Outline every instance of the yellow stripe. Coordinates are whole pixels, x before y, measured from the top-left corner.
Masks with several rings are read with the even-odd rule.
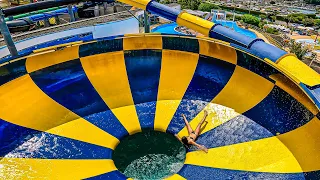
[[[294,83],[288,78],[285,76],[281,74],[274,74],[269,77],[276,81],[276,85],[288,93],[296,99],[301,103],[310,111],[315,115],[319,112],[317,108],[307,95]]]
[[[269,138],[238,144],[216,148],[209,149],[208,154],[199,151],[191,152],[186,155],[186,164],[198,165],[201,166],[217,168],[248,171],[259,172],[282,173],[291,173],[302,172],[300,165],[292,154],[280,140],[276,137]]]
[[[203,124],[201,131],[202,134],[234,118],[240,114],[236,112],[235,113],[234,109],[229,108],[224,106],[212,103],[209,103],[205,108],[208,112],[208,117],[206,118],[207,124]],[[204,115],[203,111],[201,111],[190,123],[191,127],[195,130],[195,129],[199,123],[202,119]],[[179,133],[178,135],[181,137],[183,136],[187,136],[189,134],[185,126]]]
[[[162,50],[162,63],[160,77],[160,81],[158,91],[158,99],[156,109],[154,128],[157,130],[165,132],[176,110],[179,105],[182,98],[192,78],[198,62],[199,55],[193,53],[178,51],[166,50]]]
[[[229,47],[225,45],[222,45],[217,43],[211,42],[207,40],[199,39],[200,53],[200,54],[212,57],[229,62],[233,64],[237,64],[237,54],[234,48]]]
[[[119,140],[111,135],[104,131],[87,121],[81,118],[76,120],[75,120],[61,125],[53,128],[47,131],[46,132],[66,137],[86,142],[97,145],[106,147],[112,149],[113,149],[118,145],[119,141]]]
[[[293,154],[299,163],[301,167],[304,172],[315,171],[320,170],[320,130],[320,123],[319,119],[315,118],[305,125],[287,133],[278,136],[279,140],[281,140]]]
[[[124,38],[123,41],[123,49],[126,50],[131,50],[148,49],[162,49],[162,37],[160,36],[141,36],[139,37],[132,37]]]
[[[112,109],[112,111],[121,123],[126,129],[129,133],[131,135],[141,131],[140,123],[138,119],[135,107],[135,105],[129,105],[131,106],[126,106],[118,108]]]
[[[270,65],[276,69],[277,69],[284,74],[294,81],[297,85],[298,84],[300,83],[300,80],[299,80],[285,69],[285,68],[279,66],[275,63],[267,58],[264,59],[266,63]]]
[[[220,104],[233,109],[237,112],[241,114],[245,112],[253,107],[259,103],[270,93],[274,86],[274,84],[262,77],[250,71],[239,66],[236,66],[235,70],[232,76],[227,84],[219,94],[213,99],[212,103]]]
[[[68,47],[63,50],[56,51],[51,53],[45,53],[40,55],[29,57],[27,58],[26,63],[26,68],[28,73],[34,72],[34,71],[57,64],[72,60],[79,58],[79,46],[75,46],[71,47]]]
[[[147,5],[150,1],[151,0],[119,0],[119,2],[120,2],[131,5],[138,8],[145,10]]]
[[[3,158],[0,162],[1,167],[0,170],[0,179],[82,179],[91,177],[117,170],[112,160],[74,160],[70,159],[66,160],[58,159],[36,159],[14,158]]]
[[[164,179],[166,180],[186,180],[186,179],[178,174],[175,174],[167,178]]]
[[[320,83],[320,75],[294,56],[286,56],[278,62],[277,63],[279,67],[284,69],[300,81],[307,85],[312,86],[319,85]]]
[[[130,134],[141,131],[140,124],[136,112],[127,75],[123,51],[115,52],[95,55],[81,58],[81,62],[87,76],[96,90],[104,101],[112,111],[126,129]]]
[[[185,12],[181,12],[178,17],[176,21],[178,25],[185,26],[198,32],[206,36],[210,35],[209,34],[209,32],[214,24],[213,22],[208,21],[196,16],[189,14]]]
[[[37,130],[44,131],[60,125],[67,122],[80,118],[80,117],[75,114],[59,104],[49,97],[34,83],[29,75],[25,75],[20,77],[1,86],[0,87],[0,102],[3,104],[0,108],[0,118],[12,123]]]

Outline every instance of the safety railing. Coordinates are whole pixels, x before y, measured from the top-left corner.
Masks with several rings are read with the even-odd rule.
[[[250,29],[251,28],[257,31],[267,38],[268,41],[275,46],[281,49],[283,49],[283,47],[282,43],[279,42],[267,33],[263,30],[253,25],[250,25]],[[250,24],[242,23],[248,25]]]
[[[257,32],[258,31],[267,38],[270,43],[281,49],[283,49],[283,47],[282,43],[281,43],[275,39],[270,35],[264,31],[259,28],[257,28]]]

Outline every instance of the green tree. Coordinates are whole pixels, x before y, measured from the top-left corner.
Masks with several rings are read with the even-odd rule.
[[[262,29],[263,29],[266,24],[266,22],[265,21],[261,21],[259,24],[259,28]]]
[[[259,19],[263,20],[267,19],[267,15],[263,14],[262,14],[258,16],[261,18]]]
[[[314,21],[314,25],[318,27],[320,27],[320,19],[315,19]]]
[[[278,35],[279,34],[278,30],[270,27],[267,27],[266,32],[272,34]]]
[[[288,17],[284,17],[284,21],[286,22],[288,28],[290,20]]]
[[[302,60],[305,56],[306,54],[310,52],[310,51],[307,47],[302,45],[301,43],[295,42],[295,40],[291,40],[289,44],[289,48],[291,53],[294,53],[297,57],[298,59]]]
[[[214,4],[208,3],[201,3],[198,8],[198,10],[204,11],[207,12],[211,12],[211,9],[222,9],[220,7]]]
[[[307,18],[303,19],[302,23],[306,26],[313,26],[314,24],[314,20],[310,18]]]
[[[203,0],[178,0],[178,2],[182,7],[184,9],[188,9],[197,10],[202,1]]]
[[[257,26],[259,26],[260,21],[258,17],[253,16],[253,15],[246,14],[242,16],[243,23],[244,22],[248,24],[251,24]]]

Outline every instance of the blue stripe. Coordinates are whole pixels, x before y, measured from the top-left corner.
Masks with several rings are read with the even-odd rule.
[[[275,86],[266,98],[257,105],[248,111],[242,114],[253,120],[267,129],[276,136],[276,133],[280,133],[282,134],[290,131],[302,126],[311,120],[314,116],[310,111],[306,109],[303,105],[279,87]]]
[[[154,117],[157,98],[158,90],[160,75],[161,64],[162,52],[159,50],[135,50],[133,51],[125,51],[125,59],[127,74],[129,81],[131,89],[133,99],[136,107],[141,127],[144,128],[153,128],[154,124]]]
[[[200,55],[197,67],[195,71],[194,75],[184,96],[173,118],[168,127],[167,131],[171,133],[175,134],[181,130],[185,125],[181,115],[183,112],[186,116],[189,121],[193,119],[210,101],[222,90],[229,80],[233,73],[236,65],[230,63],[213,58],[202,55]]]
[[[198,137],[197,143],[204,145],[208,148],[212,148],[224,146],[246,142],[266,138],[273,136],[273,134],[263,127],[252,120],[242,115],[240,115],[219,126],[203,134]]]
[[[26,59],[21,59],[23,60],[16,61],[12,63],[5,65],[1,67],[0,68],[0,85],[2,85],[10,81],[26,74],[27,74],[26,67],[25,68]]]
[[[261,41],[258,41],[253,43],[252,44],[250,48],[254,55],[263,59],[267,58],[274,62],[276,62],[278,59],[288,53],[272,45]]]
[[[256,180],[260,179],[262,180],[266,179],[275,180],[300,180],[304,179],[304,177],[303,173],[270,173],[256,172],[242,171],[234,170],[222,169],[205,167],[192,165],[186,165],[177,173],[180,175],[189,180],[200,180],[198,179],[205,180],[234,180],[232,179],[241,180],[251,180],[249,179]]]
[[[135,105],[137,114],[138,114],[139,119],[141,127],[144,128],[153,128],[154,126],[154,122],[156,107],[156,101],[152,101],[154,102],[149,102],[138,104]]]
[[[320,178],[320,170],[316,171],[306,172],[304,174],[306,180],[319,180]]]
[[[221,40],[227,42],[232,43],[248,48],[249,46],[255,39],[239,33],[229,29],[219,24],[215,24],[211,29],[209,33],[209,37]]]
[[[199,53],[199,43],[197,39],[184,38],[178,37],[167,37],[163,36],[162,39],[163,49],[174,50],[178,50],[188,52]]]
[[[274,79],[273,81],[269,76],[273,74],[281,74],[280,72],[271,66],[262,61],[261,61],[254,57],[250,55],[237,50],[237,58],[238,56],[237,65],[238,65],[255,73],[265,78],[274,83]]]
[[[145,9],[149,12],[153,14],[155,14],[172,21],[176,22],[176,20],[181,11],[167,6],[159,3],[155,1],[150,1]]]
[[[233,46],[235,50],[240,50],[250,54],[252,54],[251,50],[248,49],[242,46],[232,43],[230,43],[230,45],[232,48]]]
[[[21,144],[30,139],[33,135],[34,134],[38,133],[38,131],[27,128],[20,126],[18,126],[8,122],[1,119],[0,120],[0,157],[2,157],[6,155],[8,153],[13,150]]]
[[[312,87],[310,87],[301,82],[300,81],[300,85],[304,90],[312,99],[315,103],[318,108],[320,108],[320,87],[316,86]]]
[[[108,52],[121,51],[123,50],[123,40],[121,39],[114,39],[110,40],[105,40],[87,44],[80,45],[79,50],[79,57],[83,57],[92,55],[106,53]]]
[[[111,134],[116,137],[120,138],[128,134],[128,133],[111,111],[96,91],[90,82],[85,73],[79,60],[79,59],[78,59],[51,66],[37,71],[30,74],[30,75],[34,81],[47,95],[60,104],[64,106],[80,116],[86,119],[95,125]]]
[[[112,151],[111,149],[75,140],[60,136],[38,131],[28,128],[20,126],[1,120],[0,121],[0,157],[7,155],[10,157],[37,158],[46,159],[111,159],[112,155]],[[29,141],[26,143],[24,142]]]
[[[87,180],[126,180],[127,178],[127,177],[123,175],[123,174],[118,171],[114,171],[100,175],[88,178],[85,179]]]

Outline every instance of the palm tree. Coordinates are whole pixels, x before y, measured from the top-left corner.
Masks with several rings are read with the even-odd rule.
[[[298,59],[302,60],[306,54],[310,52],[310,49],[309,51],[308,47],[302,45],[301,43],[295,42],[295,40],[291,40],[289,45],[290,51],[290,52],[295,54],[296,55]]]

